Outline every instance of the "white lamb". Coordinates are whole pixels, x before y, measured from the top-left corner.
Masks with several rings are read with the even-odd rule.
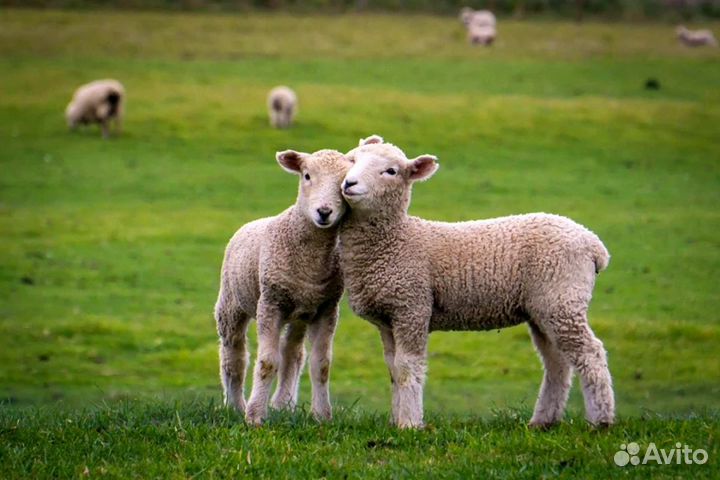
[[[587,419],[594,425],[610,425],[614,419],[614,396],[605,350],[588,325],[587,313],[596,275],[608,265],[610,255],[598,237],[586,228],[564,217],[539,213],[457,223],[430,221],[407,215],[413,182],[429,179],[439,167],[434,156],[423,155],[409,161],[401,150],[373,135],[347,155],[353,165],[343,182],[343,194],[350,207],[340,228],[340,258],[352,310],[379,327],[393,386],[392,418],[401,429],[423,425],[423,393],[429,332],[440,330],[494,330],[526,322],[546,371],[530,425],[544,428],[561,420],[565,408],[574,368],[582,379]]]
[[[272,89],[268,95],[267,102],[268,112],[271,126],[275,128],[288,128],[292,123],[297,112],[297,105],[298,103],[296,93],[288,87],[284,86],[279,86]]]
[[[271,383],[279,371],[279,381],[272,402],[274,408],[293,408],[297,401],[299,378],[305,358],[304,339],[307,330],[311,342],[310,371],[312,386],[312,412],[319,420],[332,418],[329,397],[329,372],[332,354],[332,343],[338,316],[338,303],[344,290],[336,248],[338,224],[346,209],[340,191],[341,182],[348,167],[344,155],[334,150],[323,150],[310,154],[290,150],[277,153],[277,160],[284,169],[300,176],[299,192],[296,203],[277,216],[257,220],[247,224],[237,231],[228,244],[222,269],[220,290],[215,309],[215,315],[220,341],[220,374],[224,390],[225,404],[246,412],[246,421],[256,425],[262,423],[267,411]],[[257,318],[258,348],[252,393],[245,410],[244,382],[248,361],[246,333],[251,318]]]
[[[680,42],[687,46],[695,47],[696,46],[716,46],[719,44],[711,30],[698,30],[692,31],[681,25],[676,28],[676,34]]]
[[[123,85],[116,80],[109,79],[95,81],[81,86],[75,92],[71,101],[66,108],[65,115],[69,129],[74,129],[80,124],[100,123],[103,137],[108,138],[110,131],[110,122],[114,120],[116,133],[120,133],[124,114],[125,92]]]

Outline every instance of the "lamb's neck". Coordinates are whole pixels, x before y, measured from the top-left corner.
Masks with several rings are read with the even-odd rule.
[[[407,219],[407,214],[392,216],[368,216],[360,214],[356,212],[350,212],[347,216],[340,228],[339,237],[343,248],[353,248],[372,249],[380,247],[396,241],[396,236],[402,229]]]
[[[287,241],[293,245],[295,250],[302,252],[307,251],[331,253],[335,246],[337,239],[338,226],[334,226],[330,228],[319,228],[299,210],[298,206],[293,206],[288,213],[289,222],[292,226],[287,233]]]
[[[304,215],[295,205],[287,212],[286,225],[278,233],[277,241],[285,245],[285,251],[294,253],[286,260],[288,269],[292,272],[294,282],[304,281],[308,284],[322,284],[336,277],[338,269],[337,244],[337,227],[322,229],[315,226],[313,222]]]

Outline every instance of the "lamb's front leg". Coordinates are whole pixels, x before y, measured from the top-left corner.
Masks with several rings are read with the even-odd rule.
[[[309,336],[311,344],[310,365],[310,371],[312,386],[312,412],[317,421],[330,420],[332,416],[332,409],[330,401],[329,386],[330,369],[332,357],[333,340],[338,319],[339,313],[337,305],[318,315],[317,319],[310,325]]]
[[[246,416],[246,422],[255,425],[260,425],[267,414],[267,406],[270,395],[270,388],[279,368],[280,360],[280,352],[279,348],[280,338],[280,332],[282,325],[282,316],[278,306],[264,302],[262,296],[257,309],[258,351],[254,371],[252,392],[247,405]]]
[[[418,428],[423,426],[423,395],[426,367],[429,316],[412,315],[404,317],[399,321],[393,323],[393,335],[395,342],[394,370],[395,374],[395,389],[393,395],[394,414],[396,423],[399,428]]]

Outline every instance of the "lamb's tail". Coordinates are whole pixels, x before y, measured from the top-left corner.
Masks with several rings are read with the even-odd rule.
[[[610,255],[607,249],[599,238],[595,234],[591,234],[589,245],[595,266],[596,273],[599,273],[608,267],[610,259]]]

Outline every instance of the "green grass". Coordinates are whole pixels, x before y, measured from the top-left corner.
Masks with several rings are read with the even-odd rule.
[[[67,478],[84,476],[118,478],[339,478],[494,478],[627,478],[716,478],[719,430],[717,414],[707,414],[685,419],[652,416],[624,420],[609,431],[590,431],[581,419],[574,417],[550,432],[529,431],[524,423],[529,419],[529,411],[503,410],[484,416],[429,416],[426,429],[418,431],[400,431],[390,426],[385,416],[358,412],[352,408],[339,410],[331,424],[317,424],[306,412],[273,414],[265,428],[246,427],[236,415],[212,402],[195,402],[142,404],[123,402],[70,413],[60,413],[46,409],[32,410],[22,417],[0,411],[0,456],[5,479],[17,476]],[[641,457],[651,441],[668,452],[678,439],[691,449],[704,448],[710,460],[706,465],[647,465],[616,467],[612,457],[629,438],[641,445]]]
[[[606,467],[621,440],[681,442],[715,450],[720,389],[720,297],[716,294],[720,259],[720,54],[716,49],[681,49],[667,24],[502,23],[497,47],[476,50],[465,45],[461,26],[455,19],[418,16],[169,15],[144,13],[76,13],[3,9],[0,14],[0,386],[2,436],[0,476],[79,476],[82,465],[145,476],[209,474],[264,446],[294,450],[288,462],[299,474],[337,476],[372,464],[375,477],[451,471],[452,475],[509,472],[532,477],[557,472],[572,476],[620,474]],[[590,320],[609,352],[621,424],[607,433],[593,433],[581,422],[582,400],[576,387],[571,397],[571,424],[545,435],[524,430],[539,385],[541,368],[524,327],[484,333],[435,333],[431,339],[426,409],[434,427],[426,432],[400,434],[385,427],[389,401],[388,381],[376,330],[344,307],[336,340],[331,389],[335,404],[347,410],[333,426],[314,426],[304,415],[278,417],[266,430],[251,432],[208,402],[220,396],[212,309],[225,242],[243,222],[279,212],[294,200],[297,179],[279,170],[273,158],[276,150],[348,149],[373,132],[415,154],[428,152],[440,156],[440,173],[415,189],[412,212],[431,219],[460,220],[542,210],[569,216],[598,232],[613,256],[609,269],[598,278]],[[68,134],[61,114],[75,86],[91,79],[112,76],[123,80],[129,96],[125,135],[104,142],[95,128]],[[287,131],[269,129],[263,104],[268,89],[281,82],[295,87],[301,102],[297,126]],[[256,457],[260,463],[239,465],[243,473],[283,472],[283,464]],[[398,441],[383,449],[365,449],[364,438]],[[562,454],[542,459],[553,445],[574,459],[564,471]],[[175,422],[184,419],[190,441],[180,439]],[[661,81],[659,92],[642,88],[650,76]],[[425,450],[438,450],[437,465],[426,465]],[[691,473],[718,472],[712,452],[709,464]],[[653,475],[683,475],[686,470],[657,469]],[[99,421],[115,434],[91,433]],[[301,400],[309,399],[308,381],[302,381]]]

